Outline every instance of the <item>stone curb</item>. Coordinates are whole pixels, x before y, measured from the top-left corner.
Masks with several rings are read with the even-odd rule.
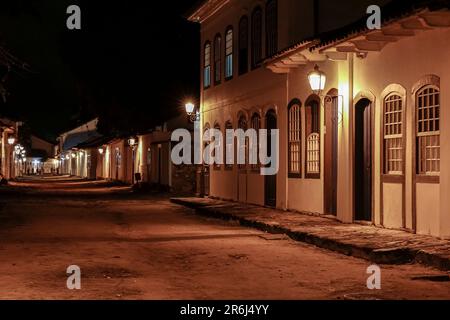
[[[281,233],[296,241],[310,244],[322,248],[346,255],[364,259],[379,264],[405,264],[414,262],[429,266],[445,271],[450,270],[450,260],[445,257],[421,250],[404,247],[380,249],[375,247],[367,246],[360,246],[321,236],[308,232],[293,230],[287,227],[280,225],[275,225],[249,218],[240,216],[224,210],[224,206],[218,206],[192,202],[184,199],[174,198],[170,198],[171,202],[177,204],[193,209],[199,214],[203,216],[231,221],[237,221],[240,225],[257,229],[269,233],[276,234]]]

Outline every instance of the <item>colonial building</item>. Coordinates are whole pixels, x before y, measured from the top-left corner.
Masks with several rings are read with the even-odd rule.
[[[90,140],[101,136],[97,131],[97,127],[98,119],[94,119],[78,127],[63,133],[57,138],[58,142],[58,149],[57,153],[60,161],[59,173],[88,178],[92,166],[96,167],[96,163],[92,164],[91,153],[81,149],[77,146]]]
[[[275,207],[281,209],[332,216],[346,223],[358,222],[450,238],[450,165],[450,139],[450,114],[444,106],[450,104],[450,98],[444,89],[449,88],[450,20],[450,1],[392,1],[382,8],[382,29],[368,30],[366,10],[374,1],[359,1],[350,8],[342,5],[340,14],[330,14],[323,2],[308,0],[205,0],[189,14],[189,20],[201,23],[202,55],[202,84],[200,111],[203,130],[214,127],[223,131],[229,128],[279,129],[279,170],[276,176],[261,176],[258,165],[223,165],[205,166],[202,184],[204,194],[223,199]],[[358,20],[345,12],[364,18]]]
[[[17,135],[20,123],[6,118],[0,117],[0,173],[4,179],[12,179],[16,177],[16,173],[14,161],[15,158],[14,147],[18,140]]]
[[[185,114],[169,120],[162,125],[154,128],[145,133],[129,137],[112,137],[104,136],[97,132],[98,118],[60,135],[58,139],[59,143],[57,152],[59,163],[58,173],[89,179],[99,179],[115,181],[130,184],[140,182],[155,186],[159,186],[163,189],[179,194],[194,194],[196,190],[195,167],[188,165],[174,165],[171,160],[172,145],[171,136],[174,129],[184,128],[193,131],[193,125],[187,121]]]

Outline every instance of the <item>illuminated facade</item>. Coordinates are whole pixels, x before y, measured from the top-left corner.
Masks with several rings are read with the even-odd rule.
[[[446,195],[450,193],[450,167],[446,165],[450,156],[450,144],[446,138],[450,133],[447,109],[439,106],[449,104],[444,88],[449,88],[447,73],[450,67],[447,57],[450,52],[450,16],[448,6],[435,1],[431,10],[423,3],[413,9],[388,6],[382,10],[384,19],[381,30],[367,30],[365,18],[352,24],[340,20],[340,25],[322,27],[325,9],[315,7],[315,1],[270,0],[266,1],[203,1],[190,13],[189,20],[201,23],[202,55],[202,80],[201,111],[203,128],[276,128],[280,130],[279,152],[280,168],[276,176],[262,177],[253,165],[204,167],[202,177],[203,194],[218,198],[334,217],[346,223],[359,222],[446,238],[450,237],[450,203]],[[327,75],[324,91],[313,93],[307,76],[316,65]],[[225,52],[233,55],[231,76],[219,70],[227,68]],[[223,47],[227,30],[233,30],[232,49]],[[361,17],[369,4],[361,1]]]
[[[16,172],[14,162],[14,147],[18,140],[17,135],[20,123],[11,120],[6,118],[0,118],[0,173],[5,180],[14,179],[16,176]]]

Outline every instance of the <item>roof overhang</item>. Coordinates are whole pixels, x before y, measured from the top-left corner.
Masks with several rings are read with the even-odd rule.
[[[313,41],[306,41],[304,42],[289,48],[266,60],[264,63],[265,67],[269,69],[273,72],[278,74],[282,74],[289,73],[291,70],[307,64],[311,59],[314,59],[314,54],[309,49],[319,42],[315,40]],[[318,59],[322,59],[322,57],[317,57]]]
[[[446,28],[450,28],[450,10],[446,9],[442,9],[437,11],[430,11],[428,8],[423,10],[413,13],[405,17],[395,19],[385,22],[381,28],[372,30],[366,28],[361,30],[350,33],[339,38],[324,42],[319,39],[301,43],[272,57],[265,62],[266,67],[276,73],[288,73],[292,70],[310,62],[319,62],[329,60],[337,61],[342,60],[346,60],[349,53],[353,53],[360,57],[364,57],[373,52],[381,52],[387,45],[418,34],[425,31]]]
[[[187,19],[192,22],[202,23],[212,16],[217,12],[231,0],[206,0],[202,1],[190,11],[187,15]]]
[[[450,27],[450,10],[430,11],[427,9],[418,13],[386,24],[380,29],[370,30],[368,29],[362,32],[356,33],[345,38],[328,44],[312,48],[313,52],[318,52],[328,57],[337,55],[341,53],[356,53],[360,55],[366,55],[372,52],[380,52],[388,45],[399,41],[406,38],[412,37],[422,32],[430,30],[446,28]]]

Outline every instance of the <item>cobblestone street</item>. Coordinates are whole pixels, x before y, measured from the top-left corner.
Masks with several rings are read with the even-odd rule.
[[[366,284],[369,261],[336,253],[307,244],[296,242],[281,234],[270,234],[237,224],[195,215],[193,210],[170,202],[165,196],[133,195],[128,187],[115,186],[104,182],[88,182],[80,180],[60,180],[18,182],[6,193],[0,191],[0,298],[7,299],[370,299],[448,299],[450,295],[450,282],[429,281],[429,276],[447,275],[443,272],[417,264],[393,265],[382,265],[382,290],[367,290]],[[77,264],[81,269],[82,289],[73,291],[66,289],[66,267]],[[10,190],[21,190],[17,194]]]

